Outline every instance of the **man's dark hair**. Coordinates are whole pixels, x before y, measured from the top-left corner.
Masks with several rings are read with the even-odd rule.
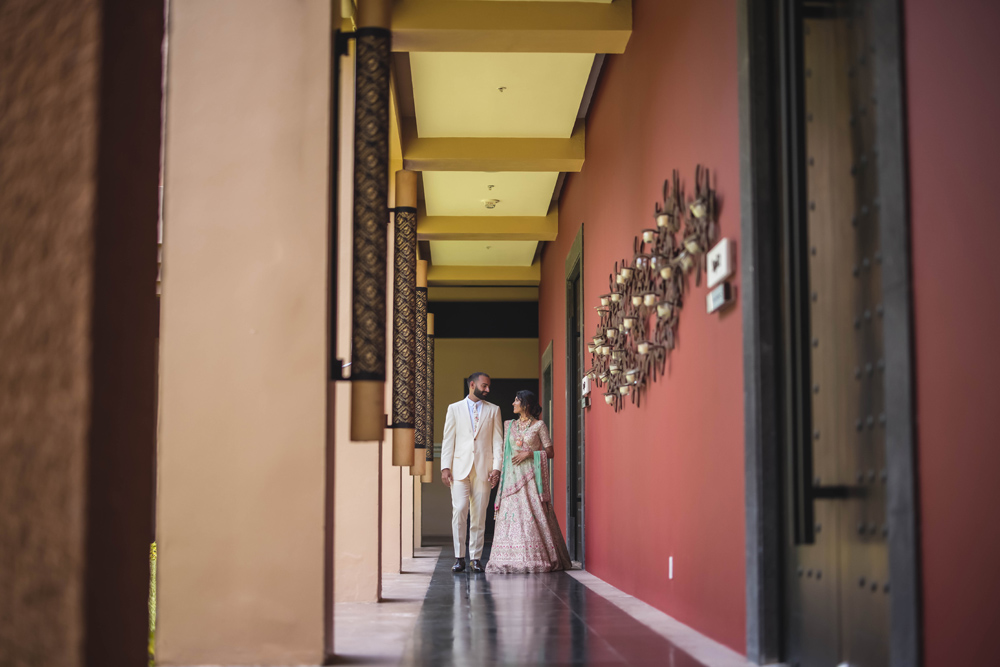
[[[474,383],[478,381],[481,376],[484,376],[489,379],[490,376],[488,374],[481,372],[473,372],[468,378],[466,384]]]

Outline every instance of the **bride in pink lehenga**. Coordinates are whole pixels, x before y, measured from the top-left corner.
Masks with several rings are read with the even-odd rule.
[[[538,419],[541,410],[534,393],[524,390],[517,393],[513,406],[517,418],[504,423],[505,442],[503,467],[495,504],[495,527],[490,557],[486,569],[486,573],[536,573],[570,569],[571,563],[567,548],[553,510],[549,485],[548,463],[553,456],[553,447],[546,425]]]

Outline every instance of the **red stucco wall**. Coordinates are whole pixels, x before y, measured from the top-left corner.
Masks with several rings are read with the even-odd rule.
[[[705,314],[705,286],[696,287],[692,279],[667,377],[655,383],[639,410],[630,403],[616,416],[598,394],[586,417],[586,567],[592,573],[742,653],[745,649],[745,622],[742,339],[740,303],[721,316]],[[585,318],[587,334],[595,329],[597,296],[608,291],[608,277],[616,260],[631,256],[633,236],[652,224],[653,203],[660,199],[663,180],[677,167],[690,193],[696,164],[709,165],[720,197],[720,233],[739,244],[739,191],[736,4],[729,0],[635,1],[634,30],[625,55],[608,56],[588,118],[586,163],[581,173],[569,176],[560,201],[560,236],[544,250],[540,299],[540,349],[554,341],[554,434],[557,447],[556,488],[565,488],[565,258],[580,225],[584,224]],[[674,557],[675,579],[667,580],[667,556]],[[565,517],[565,496],[557,493],[558,515]]]
[[[996,255],[1000,247],[1000,168],[1000,93],[996,71],[1000,56],[996,29],[1000,24],[1000,5],[990,0],[941,3],[935,0],[906,0],[905,5],[916,377],[925,653],[927,667],[993,664],[997,629],[1000,625],[1000,530],[1000,438],[997,419],[1000,402],[1000,314],[996,303],[1000,290]]]

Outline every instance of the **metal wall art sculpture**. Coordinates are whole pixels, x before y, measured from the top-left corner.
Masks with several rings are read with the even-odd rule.
[[[654,205],[656,227],[643,230],[634,240],[634,258],[616,263],[609,280],[610,292],[600,297],[598,327],[588,349],[593,366],[587,373],[604,391],[605,402],[617,411],[624,408],[626,395],[637,407],[648,384],[664,374],[667,357],[676,345],[676,333],[688,274],[696,267],[699,284],[705,254],[715,241],[717,234],[716,200],[708,169],[698,165],[696,170],[694,198],[687,202],[681,186],[679,174],[675,169],[671,181],[664,181],[663,202]]]

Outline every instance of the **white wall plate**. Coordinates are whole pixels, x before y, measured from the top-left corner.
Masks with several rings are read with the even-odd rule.
[[[730,244],[728,238],[723,238],[709,252],[707,256],[707,287],[710,289],[714,287],[731,276],[733,272],[733,264]]]

